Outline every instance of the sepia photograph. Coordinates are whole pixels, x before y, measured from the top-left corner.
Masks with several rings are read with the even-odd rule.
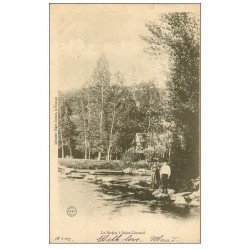
[[[250,102],[249,45],[250,2],[246,0],[234,1],[223,0],[177,1],[84,1],[11,0],[1,2],[1,114],[1,237],[1,249],[50,250],[61,248],[97,248],[146,250],[146,248],[161,248],[193,250],[230,249],[246,249],[248,245],[250,220],[249,181]]]
[[[112,243],[148,243],[167,244],[200,243],[200,167],[200,18],[200,4],[50,4],[50,45],[50,218],[50,243],[95,243],[99,244]]]

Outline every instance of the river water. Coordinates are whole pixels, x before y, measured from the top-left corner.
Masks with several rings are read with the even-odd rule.
[[[74,224],[74,230],[78,230],[85,234],[85,238],[91,238],[92,234],[94,240],[99,235],[101,230],[104,231],[114,232],[122,230],[125,231],[132,231],[145,232],[150,235],[164,232],[169,236],[175,236],[179,237],[179,242],[188,242],[194,239],[199,242],[198,234],[200,222],[199,209],[195,208],[178,209],[170,207],[163,203],[158,203],[154,200],[145,200],[136,198],[131,191],[126,193],[117,190],[111,191],[103,188],[99,181],[87,180],[87,178],[81,179],[68,178],[61,175],[59,178],[59,211],[61,211],[61,220],[62,224],[66,223],[70,226],[64,231],[65,235],[70,231],[70,227]],[[120,181],[128,180],[133,181],[145,180],[151,177],[139,176],[101,176],[102,181],[110,181],[110,179]],[[77,214],[73,219],[64,215],[69,206],[73,206],[77,208]],[[91,231],[91,235],[87,236]],[[72,219],[75,222],[72,224]]]

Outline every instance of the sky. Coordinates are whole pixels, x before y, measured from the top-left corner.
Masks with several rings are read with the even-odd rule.
[[[58,5],[51,5],[50,14],[50,62],[51,80],[53,84],[57,84],[59,90],[66,91],[82,87],[91,76],[97,60],[103,52],[109,62],[111,74],[119,71],[123,74],[128,85],[138,82],[155,79],[157,85],[163,88],[166,77],[163,72],[163,69],[167,70],[167,56],[162,60],[157,60],[144,52],[143,50],[147,45],[139,36],[148,34],[145,25],[146,21],[155,20],[159,19],[161,13],[180,11],[199,12],[199,5],[169,4],[75,4],[62,4]]]

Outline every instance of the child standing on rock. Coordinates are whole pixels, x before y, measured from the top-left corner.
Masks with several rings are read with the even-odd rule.
[[[164,162],[160,170],[160,174],[162,187],[164,193],[167,193],[167,191],[169,179],[171,175],[171,169],[169,165],[168,166],[167,162]]]
[[[151,184],[152,182],[152,188],[154,189],[159,188],[160,182],[160,171],[158,166],[157,165],[157,159],[154,158],[152,161],[153,162],[152,171],[152,179]]]

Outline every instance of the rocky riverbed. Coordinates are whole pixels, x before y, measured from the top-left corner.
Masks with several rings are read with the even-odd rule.
[[[164,193],[161,188],[157,189],[151,189],[151,180],[150,176],[138,175],[101,175],[94,175],[93,170],[86,170],[82,171],[66,168],[60,165],[59,170],[60,178],[77,179],[82,179],[82,181],[95,184],[104,195],[108,195],[110,201],[119,201],[125,206],[134,203],[139,203],[146,204],[153,209],[159,208],[175,212],[179,214],[187,213],[191,210],[199,210],[200,204],[200,179],[191,180],[191,185],[189,184],[190,191],[186,191],[178,192],[172,188],[167,189],[167,193]]]

